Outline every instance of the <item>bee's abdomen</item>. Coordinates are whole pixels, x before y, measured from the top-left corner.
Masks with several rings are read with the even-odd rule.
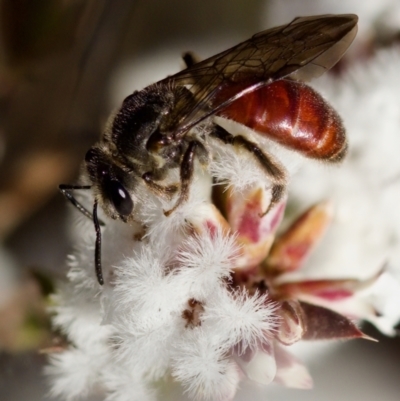
[[[217,114],[242,124],[270,138],[284,146],[300,152],[307,157],[332,161],[339,161],[345,155],[347,147],[345,132],[341,119],[332,107],[315,91],[309,86],[291,80],[279,80],[243,96],[236,100]]]

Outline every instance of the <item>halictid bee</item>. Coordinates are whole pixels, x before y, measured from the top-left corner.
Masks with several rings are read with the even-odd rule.
[[[233,135],[213,121],[214,116],[225,117],[251,128],[259,135],[267,137],[310,158],[339,162],[344,156],[347,148],[345,132],[340,118],[328,103],[311,88],[299,82],[316,77],[332,67],[343,55],[356,35],[358,18],[354,15],[324,15],[297,18],[288,24],[260,32],[248,40],[212,57],[197,63],[189,53],[183,57],[188,68],[128,96],[115,116],[110,128],[86,154],[84,162],[92,185],[60,185],[60,190],[80,211],[93,220],[96,232],[95,269],[99,284],[104,283],[101,265],[101,233],[97,210],[98,203],[111,218],[129,222],[133,220],[135,205],[132,197],[140,180],[157,194],[171,197],[177,195],[176,204],[169,210],[164,212],[167,216],[187,200],[194,169],[195,158],[207,164],[207,140],[211,137],[227,146],[235,146],[252,155],[270,180],[272,187],[271,209],[284,195],[287,180],[284,168],[263,149],[242,135]],[[70,193],[76,189],[92,189],[95,195],[93,214],[85,209]],[[180,185],[162,185],[170,169],[180,169]]]

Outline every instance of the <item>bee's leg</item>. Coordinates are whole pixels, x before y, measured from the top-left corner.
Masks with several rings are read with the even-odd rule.
[[[186,68],[190,68],[191,67],[195,64],[201,61],[199,57],[195,54],[192,52],[186,52],[182,54],[182,58],[186,66]]]
[[[155,181],[164,179],[165,173],[164,171],[158,171],[154,172],[147,172],[141,176],[142,178],[151,190],[157,194],[169,200],[173,197],[173,196],[178,190],[178,185],[171,184],[166,186],[158,184]]]
[[[213,130],[211,136],[220,140],[224,143],[239,147],[251,153],[257,160],[272,182],[273,186],[272,189],[271,202],[264,214],[268,213],[283,197],[285,193],[287,179],[285,171],[278,161],[268,155],[256,144],[241,135],[234,136],[219,125],[215,125]]]
[[[189,194],[190,184],[191,183],[194,171],[194,161],[196,154],[199,150],[204,150],[204,146],[200,142],[193,140],[189,144],[187,149],[183,157],[180,170],[180,175],[181,187],[179,197],[176,203],[172,209],[164,211],[164,215],[168,216],[179,207],[181,203],[185,202],[188,198]]]
[[[282,200],[286,192],[286,185],[273,184],[272,191],[270,203],[267,208],[265,212],[261,215],[261,217],[265,216],[272,208]]]

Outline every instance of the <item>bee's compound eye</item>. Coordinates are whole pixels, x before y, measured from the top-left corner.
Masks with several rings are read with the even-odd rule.
[[[133,207],[133,202],[128,192],[121,183],[115,180],[111,180],[106,183],[106,191],[109,195],[110,199],[116,210],[121,216],[128,216],[132,213]]]

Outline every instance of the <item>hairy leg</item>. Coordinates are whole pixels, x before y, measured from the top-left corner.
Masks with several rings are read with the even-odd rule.
[[[271,201],[264,215],[270,211],[283,197],[285,193],[287,178],[284,168],[271,156],[266,153],[256,144],[241,135],[234,136],[219,125],[215,125],[213,130],[211,136],[218,139],[227,145],[231,145],[247,151],[254,156],[271,181],[272,183],[272,188]]]
[[[190,184],[192,180],[194,171],[194,165],[195,157],[197,153],[200,149],[204,151],[204,146],[199,142],[193,139],[189,144],[187,149],[183,157],[180,169],[180,177],[181,185],[179,197],[176,203],[173,208],[167,211],[163,211],[165,215],[168,216],[180,206],[183,202],[187,201],[189,196]]]
[[[158,184],[156,181],[164,178],[165,177],[161,178],[159,176],[155,175],[151,172],[148,172],[144,174],[143,173],[142,178],[146,184],[152,191],[161,196],[167,199],[171,199],[173,196],[178,190],[178,186],[173,184],[172,185],[168,185],[166,186]]]

